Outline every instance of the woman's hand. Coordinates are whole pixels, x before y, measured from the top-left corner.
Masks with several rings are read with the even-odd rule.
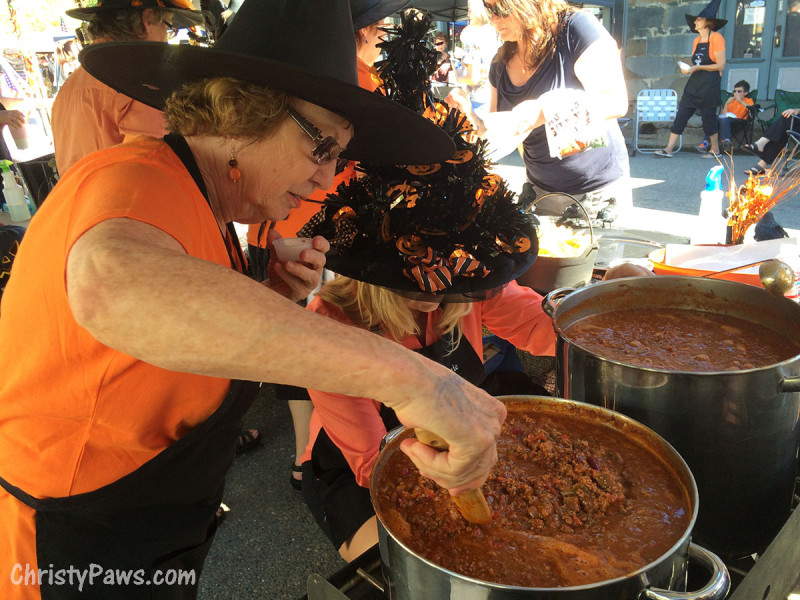
[[[8,125],[9,127],[18,128],[22,127],[25,123],[26,119],[23,112],[16,110],[6,110],[4,111],[0,111],[0,125]]]
[[[471,117],[473,111],[470,97],[461,87],[456,87],[450,90],[448,96],[443,100],[448,107],[458,109],[468,117]]]
[[[303,250],[300,254],[300,260],[283,263],[278,261],[273,250],[270,254],[270,260],[268,268],[268,279],[264,284],[272,290],[295,302],[299,301],[305,298],[316,289],[320,282],[326,261],[325,254],[330,248],[329,242],[320,236],[316,236],[312,241],[312,248]],[[272,250],[273,241],[282,237],[276,230],[269,230],[267,239],[269,248]]]
[[[381,401],[393,408],[401,422],[410,427],[423,428],[443,438],[449,445],[449,451],[440,452],[413,439],[404,440],[400,447],[411,459],[423,475],[432,479],[455,495],[465,490],[481,487],[497,459],[496,444],[506,413],[505,405],[467,382],[463,378],[443,366],[421,358],[420,373],[407,373],[408,383],[405,389],[386,390]]]
[[[788,118],[792,116],[799,115],[800,115],[800,108],[793,108],[789,109],[786,109],[786,110],[782,112],[782,116]]]
[[[513,108],[512,113],[519,117],[519,121],[517,135],[527,137],[533,129],[544,124],[545,120],[542,108],[542,102],[537,99],[530,99],[521,102]]]

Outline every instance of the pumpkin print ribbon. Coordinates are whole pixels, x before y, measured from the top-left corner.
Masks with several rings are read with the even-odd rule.
[[[491,272],[484,263],[476,259],[470,254],[462,249],[457,249],[446,259],[424,244],[418,236],[409,235],[400,237],[397,243],[397,247],[403,254],[404,265],[403,272],[407,277],[415,281],[423,292],[433,294],[445,291],[452,285],[455,276],[484,278]]]

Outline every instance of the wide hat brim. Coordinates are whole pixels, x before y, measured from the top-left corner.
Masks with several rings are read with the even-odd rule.
[[[163,9],[173,13],[172,25],[178,28],[190,28],[203,25],[204,23],[203,17],[201,11],[193,11],[170,7],[163,7]],[[115,10],[121,10],[130,9],[130,7],[111,7],[96,6],[92,7],[71,9],[64,11],[68,16],[75,19],[87,21],[91,21],[99,12],[107,12]]]
[[[715,17],[707,17],[700,15],[695,15],[685,14],[686,21],[690,29],[693,33],[697,33],[694,23],[695,19],[699,17],[703,18],[710,22],[712,31],[717,31],[726,25],[728,21],[725,19],[719,19]]]
[[[412,0],[351,0],[350,4],[354,30],[357,30],[373,24],[404,8],[410,4]]]
[[[535,230],[530,235],[532,246],[529,251],[521,254],[505,255],[498,256],[489,262],[492,271],[485,277],[456,277],[448,288],[438,293],[427,293],[421,290],[417,282],[404,275],[399,265],[399,258],[382,261],[366,256],[359,256],[353,253],[339,255],[333,250],[326,254],[326,269],[353,279],[389,289],[409,298],[423,301],[438,297],[457,302],[481,300],[491,296],[492,292],[519,278],[530,269],[538,255],[538,240]]]
[[[250,83],[284,91],[290,95],[318,105],[346,118],[354,127],[354,136],[343,154],[346,158],[378,164],[428,164],[447,159],[454,153],[455,147],[450,137],[434,124],[412,111],[378,93],[370,92],[336,78],[324,76],[284,62],[224,51],[217,48],[135,41],[92,44],[80,53],[80,62],[89,73],[114,89],[145,104],[163,111],[166,98],[175,90],[184,84],[208,78],[229,77]]]

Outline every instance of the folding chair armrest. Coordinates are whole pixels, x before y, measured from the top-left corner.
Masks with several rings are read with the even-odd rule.
[[[760,106],[759,111],[758,119],[761,121],[772,121],[775,117],[776,113],[777,105],[774,101],[767,100],[765,104]],[[764,114],[771,110],[771,114],[768,115]]]

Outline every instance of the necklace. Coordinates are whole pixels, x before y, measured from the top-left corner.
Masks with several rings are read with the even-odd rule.
[[[527,65],[525,61],[518,51],[515,56],[519,64],[520,71],[523,75],[527,75],[530,70]]]

